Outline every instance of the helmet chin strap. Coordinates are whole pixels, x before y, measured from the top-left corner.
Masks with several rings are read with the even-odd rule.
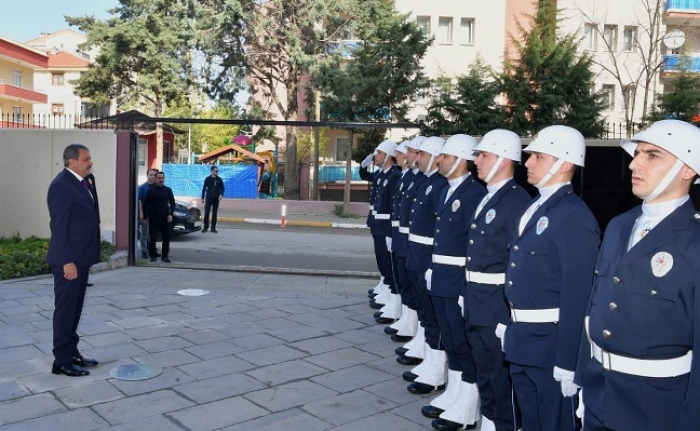
[[[638,196],[646,202],[652,201],[658,197],[668,186],[671,182],[677,175],[683,167],[684,163],[678,159],[673,166],[662,179],[653,191],[649,195],[645,196]]]
[[[459,157],[457,157],[454,164],[453,165],[450,169],[445,176],[445,178],[449,178],[454,172],[461,161],[462,159]]]
[[[498,156],[497,160],[492,167],[484,181],[487,185],[491,180],[500,166],[502,162],[503,158],[503,156]]]
[[[382,165],[382,170],[386,169],[386,167],[389,163],[391,161],[391,157],[387,154],[385,160],[385,161]]]
[[[544,187],[549,180],[554,176],[561,167],[565,161],[562,159],[557,159],[557,160],[552,166],[549,171],[535,186],[537,189]]]

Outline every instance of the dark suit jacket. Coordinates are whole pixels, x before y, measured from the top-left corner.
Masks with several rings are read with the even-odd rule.
[[[90,193],[70,171],[64,169],[52,182],[48,191],[47,201],[49,210],[51,235],[47,258],[49,265],[56,266],[62,266],[69,263],[73,263],[78,267],[90,267],[99,261],[99,247],[100,241],[99,216],[96,204],[97,194],[94,190],[95,201],[91,198]]]
[[[95,178],[93,174],[91,173],[84,178],[88,181],[88,186],[94,198],[94,201],[98,217],[98,223],[101,223],[101,221],[99,209],[99,202],[97,193],[96,188]]]

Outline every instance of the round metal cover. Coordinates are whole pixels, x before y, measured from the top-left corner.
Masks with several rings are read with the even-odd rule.
[[[184,296],[201,296],[209,294],[209,290],[199,289],[184,289],[177,291],[178,294]]]
[[[111,377],[121,380],[133,381],[144,380],[156,377],[162,374],[163,370],[161,367],[145,364],[133,363],[135,364],[128,364],[119,366],[111,369],[109,373]]]

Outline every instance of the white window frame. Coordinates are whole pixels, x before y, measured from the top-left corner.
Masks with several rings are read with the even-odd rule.
[[[631,52],[635,50],[637,46],[637,42],[638,28],[635,26],[625,26],[623,34],[623,51],[627,52]]]
[[[52,78],[51,82],[53,86],[61,86],[65,85],[65,72],[52,72]],[[60,83],[56,83],[57,79],[61,82]]]
[[[467,45],[471,46],[474,45],[474,32],[475,18],[461,18],[460,22],[459,37],[459,45]]]
[[[65,105],[62,103],[55,103],[51,105],[51,111],[52,115],[64,115],[65,113]]]
[[[436,36],[436,43],[443,45],[453,45],[453,21],[454,21],[452,17],[439,17],[438,22],[438,30]]]
[[[24,109],[20,106],[13,106],[12,108],[12,112],[13,122],[22,122],[23,120],[23,115],[22,110]]]
[[[17,69],[13,69],[13,85],[17,87],[22,87],[22,71]]]
[[[585,23],[583,28],[582,49],[589,51],[597,51],[597,33],[596,29],[597,25],[593,23]]]
[[[611,111],[615,110],[615,84],[603,84],[601,91],[607,97],[606,104],[606,110]]]
[[[431,26],[430,24],[431,20],[430,16],[417,16],[416,19],[416,24],[424,30],[425,34],[430,34]]]
[[[351,151],[349,137],[336,137],[336,161],[343,161],[343,162],[347,160],[347,152]],[[342,148],[343,154],[340,153]]]
[[[606,49],[612,52],[616,52],[618,43],[618,26],[613,24],[605,24],[603,31],[603,36],[607,45]]]

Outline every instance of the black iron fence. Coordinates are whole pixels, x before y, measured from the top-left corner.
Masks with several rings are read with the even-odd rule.
[[[100,118],[75,115],[31,114],[22,114],[2,113],[0,116],[0,128],[52,129],[114,129],[116,124],[108,117]],[[132,126],[130,121],[117,128],[128,130]]]
[[[628,124],[624,123],[618,123],[606,122],[604,126],[604,133],[601,139],[621,139],[633,136],[644,128],[642,123],[635,123],[633,122]]]

